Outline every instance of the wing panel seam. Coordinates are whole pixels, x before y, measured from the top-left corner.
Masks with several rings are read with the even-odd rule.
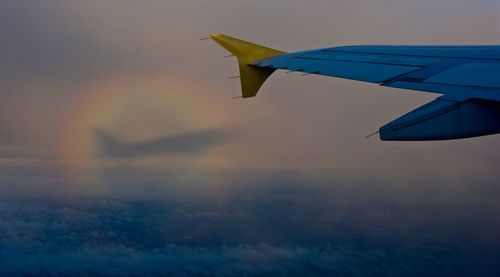
[[[300,57],[292,57],[292,59],[297,59],[312,60],[327,61],[331,61],[349,63],[355,63],[366,64],[385,65],[391,66],[410,67],[418,67],[418,69],[424,68],[428,66],[414,65],[403,64],[389,63],[367,62],[357,61],[347,61],[343,60],[327,59],[318,58]]]
[[[494,61],[500,61],[500,59],[496,58],[481,58],[459,57],[440,56],[434,55],[427,55],[405,54],[401,54],[383,53],[367,52],[347,51],[339,50],[325,49],[321,49],[324,51],[332,53],[346,53],[357,54],[362,55],[362,54],[366,55],[367,54],[392,56],[407,57],[431,58],[453,59],[475,60]]]

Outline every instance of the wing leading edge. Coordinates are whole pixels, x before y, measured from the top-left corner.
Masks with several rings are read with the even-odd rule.
[[[237,57],[239,62],[243,98],[254,97],[266,79],[277,69],[342,78],[378,84],[384,86],[443,94],[439,98],[381,127],[380,136],[382,140],[444,140],[465,138],[500,133],[500,46],[346,46],[287,53],[233,38],[221,34],[217,34],[210,37]]]

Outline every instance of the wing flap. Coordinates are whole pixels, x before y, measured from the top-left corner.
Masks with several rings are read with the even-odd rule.
[[[437,74],[425,80],[426,83],[430,83],[445,84],[463,86],[472,86],[483,87],[500,88],[500,63],[474,62],[468,62]]]

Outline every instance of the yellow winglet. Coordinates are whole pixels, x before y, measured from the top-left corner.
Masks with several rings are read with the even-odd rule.
[[[256,96],[257,93],[265,81],[275,70],[271,68],[261,68],[250,65],[254,62],[266,58],[287,53],[248,42],[221,34],[214,34],[209,37],[238,58],[242,91],[242,97],[247,98]]]

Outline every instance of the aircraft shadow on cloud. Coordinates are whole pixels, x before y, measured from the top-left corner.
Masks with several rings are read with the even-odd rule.
[[[189,155],[198,154],[217,146],[227,143],[234,138],[234,133],[226,129],[209,129],[183,133],[158,138],[147,141],[126,143],[120,141],[104,130],[99,128],[94,128],[94,133],[99,150],[99,154],[105,157],[122,157],[120,158],[164,155]]]

